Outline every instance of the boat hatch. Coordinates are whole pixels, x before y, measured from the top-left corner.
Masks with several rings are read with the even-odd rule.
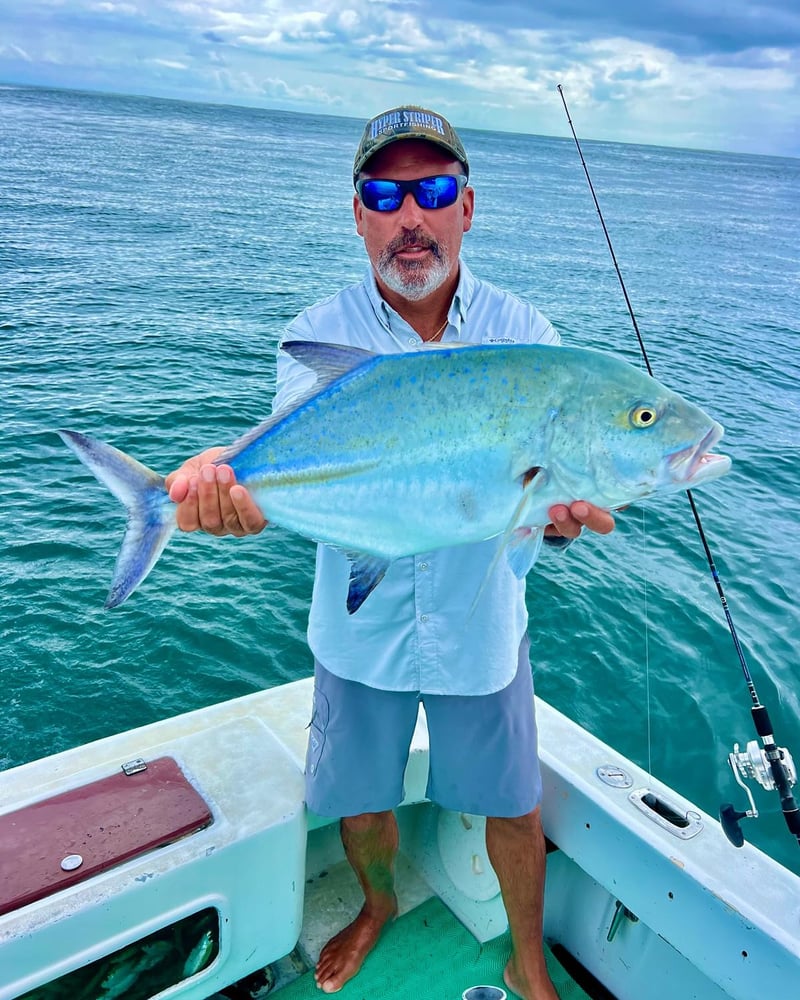
[[[163,846],[209,825],[213,817],[206,802],[189,782],[176,761],[170,757],[160,757],[131,773],[120,772],[0,816],[0,914],[7,913],[95,875],[155,848]]]

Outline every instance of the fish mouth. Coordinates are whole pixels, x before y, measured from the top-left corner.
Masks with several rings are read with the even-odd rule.
[[[712,452],[711,449],[717,444],[724,434],[722,426],[715,422],[697,445],[690,446],[675,452],[669,456],[668,465],[672,481],[686,488],[718,477],[728,472],[731,466],[731,460],[729,456]]]

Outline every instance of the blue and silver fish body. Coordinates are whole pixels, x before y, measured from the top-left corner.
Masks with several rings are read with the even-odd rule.
[[[693,487],[729,471],[730,459],[709,451],[722,436],[722,427],[694,405],[619,358],[594,350],[538,345],[487,345],[383,355],[328,344],[292,342],[282,348],[318,375],[314,389],[288,410],[278,413],[236,442],[217,461],[231,465],[238,481],[251,492],[267,520],[348,553],[352,566],[348,609],[355,612],[397,557],[503,536],[513,569],[521,575],[530,568],[552,505],[581,499],[611,510],[659,493]],[[65,441],[128,507],[130,521],[106,606],[119,605],[149,572],[175,526],[174,513],[159,476],[112,448],[72,432],[60,432]]]

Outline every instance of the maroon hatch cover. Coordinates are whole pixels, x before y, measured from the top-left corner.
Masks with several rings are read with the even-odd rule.
[[[0,914],[6,913],[81,881],[152,849],[162,846],[209,825],[213,819],[206,803],[189,782],[173,758],[163,757],[138,766],[142,769],[118,773],[0,816]]]

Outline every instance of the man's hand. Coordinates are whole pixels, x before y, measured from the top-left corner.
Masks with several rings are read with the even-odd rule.
[[[549,513],[552,523],[545,528],[545,534],[549,536],[560,536],[570,539],[578,538],[583,527],[600,534],[610,533],[615,528],[615,521],[613,515],[608,511],[583,501],[575,501],[569,506],[562,504],[557,504],[550,508]]]
[[[225,450],[219,447],[207,450],[185,462],[183,466],[168,475],[165,482],[171,500],[178,505],[176,515],[178,527],[184,531],[202,530],[215,536],[233,535],[237,537],[259,533],[268,524],[246,487],[236,484],[233,470],[228,465],[213,465],[214,460]]]

